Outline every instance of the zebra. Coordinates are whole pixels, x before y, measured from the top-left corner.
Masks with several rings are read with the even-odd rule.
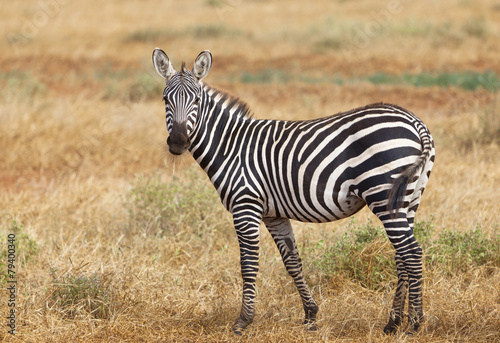
[[[300,295],[305,313],[305,326],[315,330],[318,307],[304,278],[302,265],[290,220],[306,222],[328,222],[351,216],[366,205],[380,219],[394,248],[398,279],[388,323],[382,330],[387,334],[396,332],[403,324],[406,297],[408,297],[408,331],[418,331],[423,318],[422,301],[422,250],[413,234],[414,217],[434,163],[435,152],[433,139],[425,124],[411,112],[392,104],[376,103],[324,118],[299,121],[265,120],[255,119],[246,103],[202,82],[212,67],[212,55],[209,50],[202,51],[195,60],[192,70],[188,70],[183,62],[180,72],[175,70],[165,52],[156,47],[152,57],[155,70],[165,79],[166,85],[163,94],[168,134],[167,142],[170,154],[181,155],[188,150],[208,176],[217,191],[224,206],[231,213],[239,244],[241,271],[243,282],[241,311],[231,330],[238,335],[254,320],[256,290],[255,283],[259,267],[260,224],[264,223],[275,242],[287,271],[292,278]]]

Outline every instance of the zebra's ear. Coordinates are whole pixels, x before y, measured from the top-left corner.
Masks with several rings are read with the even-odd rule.
[[[158,48],[156,48],[153,52],[152,57],[153,63],[156,70],[164,79],[168,81],[175,73],[176,72],[171,63],[170,62],[168,57],[164,51]]]
[[[207,75],[211,68],[212,62],[212,56],[209,50],[204,50],[199,54],[194,63],[194,65],[192,71],[196,78],[200,81]]]

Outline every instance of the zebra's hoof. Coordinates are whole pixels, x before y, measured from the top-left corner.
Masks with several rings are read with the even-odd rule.
[[[307,331],[317,331],[319,329],[317,325],[315,324],[306,324],[305,327]]]
[[[413,335],[417,334],[420,328],[420,323],[418,322],[410,325],[409,324],[406,330],[405,329],[405,334],[409,336],[413,336]]]
[[[233,333],[238,336],[242,336],[242,333],[243,331],[245,329],[238,326],[235,323],[231,328]]]
[[[232,329],[233,333],[238,336],[242,336],[242,330],[238,328],[235,328],[233,325]]]
[[[388,324],[384,327],[383,332],[388,335],[395,334],[398,329],[399,325],[397,324],[391,319]]]
[[[240,318],[239,318],[231,328],[234,334],[241,336],[244,330],[250,323]]]
[[[306,330],[311,331],[316,331],[318,330],[318,326],[317,326],[315,321],[308,319],[307,319],[303,322],[303,326],[304,325]]]

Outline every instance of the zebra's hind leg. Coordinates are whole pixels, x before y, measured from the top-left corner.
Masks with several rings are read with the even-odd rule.
[[[265,218],[263,219],[278,248],[287,271],[293,279],[301,297],[305,313],[305,319],[304,324],[307,325],[308,329],[315,330],[316,328],[315,324],[318,307],[312,295],[303,275],[302,264],[297,247],[290,220],[286,218]]]
[[[390,312],[389,322],[383,329],[384,333],[389,334],[396,332],[402,321],[403,312],[405,308],[405,304],[406,298],[408,294],[408,275],[404,266],[404,264],[400,256],[396,252],[395,258],[397,269],[398,277],[398,281],[396,290],[393,302],[393,306]]]
[[[396,263],[398,271],[398,283],[388,324],[384,328],[385,333],[394,333],[402,322],[403,311],[405,306],[406,292],[408,288],[409,300],[409,332],[413,332],[417,331],[423,318],[422,299],[422,250],[415,238],[413,234],[413,228],[409,224],[406,216],[400,213],[398,218],[391,219],[383,221],[386,231],[391,242],[396,250]]]

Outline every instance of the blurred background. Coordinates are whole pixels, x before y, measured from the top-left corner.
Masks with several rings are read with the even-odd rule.
[[[173,159],[164,147],[167,136],[162,98],[164,83],[152,66],[151,55],[155,46],[165,50],[177,70],[184,60],[190,69],[197,54],[208,48],[214,57],[211,72],[203,81],[247,101],[256,118],[291,120],[317,118],[379,101],[398,104],[417,114],[428,126],[436,141],[436,163],[417,216],[428,252],[424,303],[429,314],[427,328],[416,339],[426,342],[442,340],[484,341],[500,339],[500,240],[499,236],[500,170],[500,1],[321,0],[316,2],[246,0],[124,1],[26,0],[3,4],[0,33],[0,228],[3,238],[14,231],[18,238],[18,337],[4,336],[9,341],[111,341],[230,340],[229,326],[237,315],[241,297],[237,240],[229,218],[210,183],[188,155]],[[376,218],[365,209],[352,220],[322,225],[293,223],[310,284],[321,305],[320,330],[313,337],[299,327],[303,316],[298,297],[268,234],[264,232],[256,322],[242,340],[328,340],[393,341],[379,334],[388,314],[396,275],[391,250]],[[2,243],[0,251],[3,285],[6,277],[6,244]],[[374,268],[383,256],[387,270]],[[357,242],[367,229],[370,240]],[[358,258],[341,262],[349,254]],[[0,302],[8,303],[3,292]]]

